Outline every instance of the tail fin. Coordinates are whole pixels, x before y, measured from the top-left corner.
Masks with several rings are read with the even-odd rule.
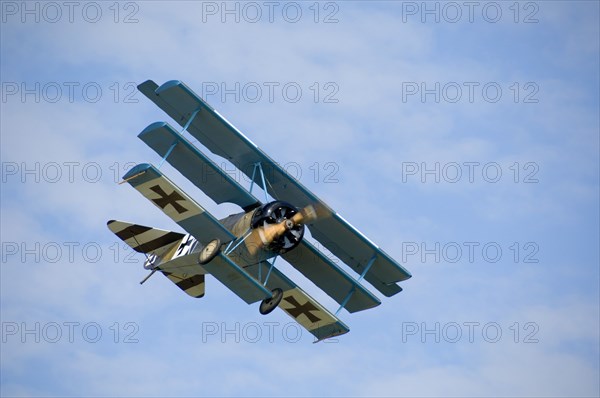
[[[116,220],[111,220],[107,222],[108,228],[118,237],[136,251],[147,255],[147,259],[144,267],[148,269],[156,267],[170,280],[189,295],[198,298],[204,296],[205,286],[205,278],[201,271],[196,272],[192,269],[172,269],[167,266],[168,270],[163,269],[162,264],[168,265],[169,260],[173,258],[177,250],[187,236],[184,234],[140,225]]]

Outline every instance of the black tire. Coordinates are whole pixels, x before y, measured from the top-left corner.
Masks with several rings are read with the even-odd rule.
[[[281,288],[276,288],[272,290],[272,297],[264,300],[260,303],[259,311],[262,315],[266,315],[273,311],[277,307],[281,301],[283,297],[283,292]]]
[[[208,242],[202,250],[199,255],[199,264],[203,265],[208,263],[218,255],[220,251],[221,247],[221,243],[219,239],[213,239],[212,241]]]

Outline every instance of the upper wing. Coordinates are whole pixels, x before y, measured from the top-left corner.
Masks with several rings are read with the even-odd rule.
[[[410,278],[411,274],[387,254],[313,194],[298,181],[292,178],[277,164],[222,116],[199,97],[184,84],[178,81],[170,81],[159,87],[150,80],[138,85],[138,89],[154,102],[182,126],[186,125],[192,115],[197,114],[188,127],[188,131],[205,146],[214,153],[232,162],[251,179],[252,175],[252,165],[260,162],[263,169],[268,178],[267,191],[275,198],[288,201],[300,208],[317,202],[329,215],[321,218],[309,225],[313,237],[323,244],[327,249],[361,275],[366,271],[364,278],[386,296],[391,296],[403,290],[395,283]],[[256,174],[254,182],[262,187],[261,177]]]

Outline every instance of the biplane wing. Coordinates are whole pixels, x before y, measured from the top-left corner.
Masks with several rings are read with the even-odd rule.
[[[143,141],[187,178],[202,190],[217,203],[227,202],[236,203],[246,210],[259,206],[261,202],[253,196],[234,179],[200,151],[183,136],[167,123],[159,122],[150,125],[137,136]],[[283,255],[284,259],[315,283],[317,286],[350,312],[360,311],[377,306],[382,302],[308,242],[302,241],[298,247]],[[346,298],[352,290],[351,298]]]
[[[325,217],[321,217],[308,225],[312,236],[337,257],[386,296],[391,296],[403,290],[397,283],[411,277],[410,273],[386,253],[296,180],[292,178],[276,163],[215,110],[180,81],[170,81],[160,86],[149,80],[139,85],[138,89],[176,121],[209,150],[232,163],[259,186],[263,187],[262,176],[255,172],[255,165],[260,165],[263,174],[268,176],[267,192],[275,198],[291,202],[298,207],[317,204],[329,214]]]
[[[279,288],[283,290],[283,297],[278,306],[319,340],[341,335],[349,332],[349,328],[340,320],[305,292],[275,267],[265,261],[248,267],[245,269],[257,279],[264,278],[260,275],[268,275],[266,286],[270,289]],[[271,270],[270,276],[268,271]]]
[[[382,302],[358,282],[306,240],[303,240],[295,249],[282,255],[283,258],[337,302],[349,312],[351,313],[368,309],[379,305]]]
[[[150,125],[137,136],[163,158],[164,158],[184,176],[193,183],[218,204],[225,202],[237,204],[246,211],[250,210],[260,205],[260,202],[220,167],[207,157],[171,126],[167,123],[157,122]]]
[[[199,274],[198,270],[204,270],[220,281],[248,304],[256,302],[272,296],[271,290],[277,288],[282,289],[283,297],[278,306],[312,334],[319,340],[347,333],[349,329],[335,316],[313,299],[270,263],[262,262],[244,267],[239,265],[227,255],[221,252],[208,263],[200,266],[197,261],[197,253],[178,256],[159,267],[162,272],[188,294],[195,293],[204,295],[204,276]],[[216,238],[226,243],[235,239],[234,235],[209,213],[152,165],[148,164],[140,164],[131,169],[123,178],[127,182],[200,242],[207,242]],[[134,242],[142,237],[126,237],[127,233],[122,233],[124,223],[116,224],[109,222],[109,228],[120,237],[130,239],[127,243]],[[269,271],[265,270],[264,274],[269,274],[268,283],[262,282],[259,267],[269,266]],[[183,245],[187,235],[177,234],[178,239],[170,243],[172,247],[176,241]],[[138,232],[147,227],[130,228],[129,232]],[[201,291],[197,286],[192,292],[186,291],[201,283]]]

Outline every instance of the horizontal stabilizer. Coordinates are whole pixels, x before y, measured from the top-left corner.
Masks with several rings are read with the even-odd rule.
[[[184,237],[184,234],[140,225],[116,220],[111,220],[107,222],[108,228],[119,238],[127,244],[134,250],[140,253],[155,253],[161,249],[168,248]]]
[[[197,298],[202,298],[205,294],[205,276],[202,274],[198,274],[189,276],[176,273],[171,273],[166,271],[162,271],[163,274],[177,286],[187,294],[192,297]]]
[[[195,298],[203,297],[205,292],[204,271],[197,263],[195,259],[186,261],[185,256],[177,258],[177,262],[171,259],[186,235],[179,233],[116,220],[111,220],[106,224],[110,230],[137,252],[155,256],[154,264],[170,280],[187,294]],[[173,267],[177,263],[177,268]]]

